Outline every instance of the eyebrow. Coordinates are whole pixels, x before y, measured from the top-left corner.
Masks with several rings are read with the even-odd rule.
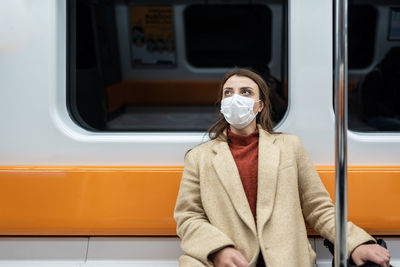
[[[247,89],[254,90],[252,87],[246,86],[245,87],[241,87],[238,89]],[[224,90],[231,90],[234,88],[230,87],[225,87]]]

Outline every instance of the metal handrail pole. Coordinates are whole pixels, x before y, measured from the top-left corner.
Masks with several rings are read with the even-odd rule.
[[[347,67],[347,9],[348,5],[347,0],[335,0],[335,59],[334,78],[335,100],[335,224],[336,228],[335,247],[335,267],[347,267]]]

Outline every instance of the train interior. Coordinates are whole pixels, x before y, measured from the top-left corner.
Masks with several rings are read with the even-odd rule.
[[[68,0],[67,5],[67,107],[72,120],[78,125],[91,132],[205,132],[218,116],[217,98],[220,79],[227,70],[236,67],[245,67],[256,71],[264,77],[271,90],[273,119],[277,125],[282,122],[289,107],[290,79],[289,66],[290,62],[288,30],[290,26],[288,12],[290,8],[288,0],[96,0]],[[348,86],[349,130],[357,132],[400,132],[400,8],[399,0],[349,0]],[[177,236],[146,235],[133,237],[119,236],[110,237],[98,236],[67,236],[51,237],[39,236],[8,236],[0,238],[0,266],[35,266],[177,266],[177,258],[182,254]],[[310,244],[318,254],[316,266],[325,267],[331,266],[332,257],[323,244],[323,239],[317,235],[309,235]],[[399,236],[385,236],[392,255],[392,265],[400,267],[400,245]]]

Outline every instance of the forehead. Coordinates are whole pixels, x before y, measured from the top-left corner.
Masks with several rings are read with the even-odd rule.
[[[238,88],[243,87],[250,87],[254,89],[258,89],[258,85],[251,79],[247,77],[243,76],[240,76],[234,75],[229,78],[226,81],[223,87],[225,88],[226,87]]]

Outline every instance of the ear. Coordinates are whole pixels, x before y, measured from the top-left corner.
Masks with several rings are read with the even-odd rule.
[[[258,112],[261,112],[263,110],[264,106],[265,106],[263,101],[260,101],[259,104]]]

